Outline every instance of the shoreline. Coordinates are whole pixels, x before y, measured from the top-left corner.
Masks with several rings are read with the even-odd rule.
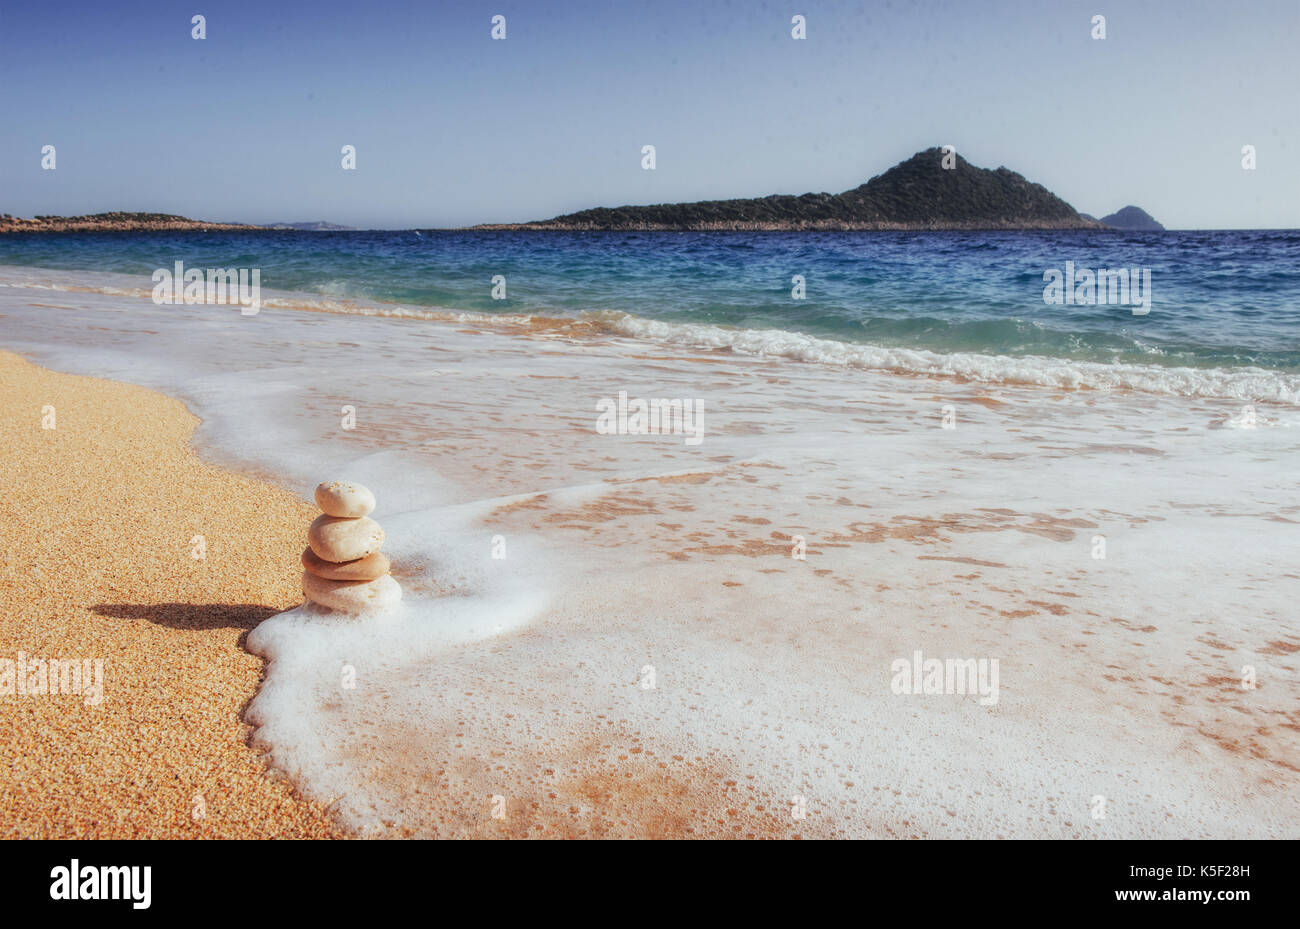
[[[1294,819],[1294,657],[1300,637],[1285,606],[1297,578],[1279,543],[1298,517],[1284,467],[1296,444],[1288,428],[1217,429],[1224,402],[1001,388],[992,395],[974,386],[667,346],[651,352],[629,339],[572,340],[522,326],[512,333],[448,322],[395,330],[390,318],[287,311],[250,320],[223,306],[195,306],[182,314],[119,295],[85,292],[44,303],[0,290],[0,327],[12,348],[53,367],[139,383],[185,400],[204,420],[195,444],[204,457],[304,494],[326,474],[349,474],[377,491],[393,564],[406,593],[401,614],[375,624],[322,623],[303,610],[262,623],[249,643],[270,660],[248,715],[280,767],[359,835],[474,836],[1233,836],[1281,834]],[[707,436],[698,448],[672,436],[600,435],[591,403],[622,388],[705,400]],[[892,665],[916,654],[1001,661],[998,702],[893,689]],[[296,572],[307,513],[285,517],[285,542],[264,557]],[[201,602],[296,603],[220,589]],[[340,694],[339,662],[356,667],[359,700]],[[42,402],[29,388],[15,411],[29,430]],[[71,527],[58,552],[78,550],[78,510],[57,509]],[[1233,683],[1244,663],[1259,669],[1260,687],[1249,694]],[[1110,820],[1093,819],[1086,800],[1101,793],[1115,806]],[[339,428],[342,404],[356,404],[357,429]],[[1109,560],[1096,560],[1094,532],[1111,539]],[[244,509],[240,526],[268,524],[264,512]],[[807,819],[791,818],[790,797],[807,798]],[[509,559],[493,560],[488,542],[508,540]],[[794,536],[807,538],[806,560],[791,557]],[[496,820],[490,798],[505,797],[507,819]],[[951,404],[956,429],[940,428],[943,407]]]
[[[998,390],[1025,388],[1113,396],[1135,395],[1274,405],[1284,409],[1300,405],[1300,377],[1285,370],[1252,366],[1221,367],[1070,358],[1047,354],[1004,354],[976,349],[962,351],[873,344],[778,328],[749,328],[699,321],[666,320],[619,311],[589,311],[571,315],[546,315],[538,313],[500,313],[420,305],[374,297],[344,297],[312,292],[263,288],[262,311],[304,312],[347,318],[378,318],[470,326],[506,334],[528,334],[601,343],[613,339],[631,339],[651,351],[686,351],[759,360],[771,357],[809,365]],[[4,288],[149,300],[150,289],[136,285],[139,277],[121,272],[0,264],[0,294]],[[13,273],[44,276],[44,283],[4,280]],[[185,307],[217,307],[221,304],[195,303]],[[35,307],[59,309],[60,305],[31,303]]]
[[[201,461],[189,442],[199,421],[180,401],[132,384],[55,372],[3,350],[0,354],[0,395],[7,413],[0,421],[3,471],[10,478],[1,544],[8,569],[1,588],[0,659],[25,661],[32,675],[25,693],[0,695],[0,717],[12,733],[11,762],[0,773],[0,833],[13,838],[326,838],[346,835],[320,805],[305,800],[248,745],[252,729],[242,718],[262,679],[265,663],[242,647],[247,634],[259,621],[301,602],[295,559],[310,507],[287,491],[225,471]],[[71,691],[66,676],[52,693],[43,693],[35,663],[59,659],[101,668],[102,695]]]

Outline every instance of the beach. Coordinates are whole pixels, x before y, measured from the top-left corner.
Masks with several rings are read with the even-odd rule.
[[[6,651],[105,658],[104,703],[91,708],[74,696],[0,700],[21,741],[0,819],[9,835],[332,835],[459,837],[1294,837],[1300,820],[1295,531],[1300,515],[1289,467],[1300,447],[1295,404],[1222,397],[981,380],[979,371],[924,376],[758,352],[593,321],[383,311],[278,295],[254,317],[228,306],[155,306],[139,283],[118,275],[0,268],[0,346],[63,375],[4,356],[6,473],[18,475],[5,535]],[[301,605],[298,562],[317,481],[347,477],[374,489],[404,604],[393,614],[352,622]],[[623,396],[692,400],[699,434],[598,429],[599,410]],[[957,688],[950,671],[930,687],[929,659],[973,669]],[[194,794],[207,796],[207,819],[191,818]],[[41,430],[42,406],[56,408],[57,429]],[[207,538],[206,560],[190,557],[195,534]]]
[[[240,714],[261,679],[261,662],[241,648],[244,635],[261,620],[301,600],[293,559],[299,547],[299,526],[312,510],[287,492],[204,464],[187,445],[198,420],[179,402],[136,386],[51,372],[4,351],[0,356],[0,466],[6,478],[0,623],[4,660],[100,662],[77,692],[9,694],[0,698],[0,716],[7,756],[0,778],[0,833],[7,838],[320,838],[341,835],[321,805],[306,802],[284,778],[269,777]],[[196,534],[207,540],[204,560],[194,559]],[[43,407],[53,407],[52,428],[42,428]]]

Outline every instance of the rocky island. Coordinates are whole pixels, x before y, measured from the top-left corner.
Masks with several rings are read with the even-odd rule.
[[[30,220],[0,213],[0,234],[21,232],[25,233],[94,232],[104,231],[121,232],[156,231],[222,231],[257,230],[263,227],[244,224],[205,222],[171,214],[132,212],[110,212],[70,217],[39,215]]]
[[[864,230],[1103,229],[1105,224],[1085,216],[1043,187],[1006,168],[986,169],[974,166],[959,155],[953,155],[945,169],[943,149],[931,147],[857,187],[839,194],[814,193],[686,203],[590,209],[541,221],[474,226],[478,230]]]
[[[1102,218],[1100,222],[1117,229],[1127,231],[1166,231],[1164,226],[1139,207],[1128,205],[1117,211]]]

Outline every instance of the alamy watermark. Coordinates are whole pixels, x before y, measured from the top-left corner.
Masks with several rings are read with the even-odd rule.
[[[16,660],[0,657],[0,697],[11,696],[28,697],[54,695],[81,695],[86,706],[97,706],[103,701],[103,659],[70,659],[52,658],[48,659],[30,658],[20,649]]]
[[[1074,261],[1066,261],[1064,273],[1056,268],[1044,270],[1042,280],[1048,283],[1043,292],[1043,299],[1046,304],[1059,305],[1131,305],[1133,315],[1146,315],[1150,312],[1152,295],[1151,268],[1088,269],[1076,269]]]
[[[241,315],[256,315],[260,310],[260,269],[202,268],[185,269],[182,261],[176,261],[172,270],[161,268],[154,271],[151,278],[154,283],[152,298],[155,305],[196,304],[241,305]]]
[[[911,659],[897,658],[891,664],[891,691],[895,694],[957,695],[978,694],[980,705],[987,706],[997,704],[999,697],[999,659],[941,659],[933,658],[925,659],[921,650],[916,650]]]
[[[52,900],[130,900],[133,908],[139,910],[148,909],[151,904],[151,866],[103,866],[81,865],[79,859],[73,858],[68,866],[57,866],[50,871],[52,881],[49,893]]]
[[[603,398],[596,402],[596,409],[599,413],[596,424],[598,435],[685,435],[684,444],[692,446],[701,444],[704,430],[703,400],[697,399],[629,399],[626,391],[619,391],[617,398]]]

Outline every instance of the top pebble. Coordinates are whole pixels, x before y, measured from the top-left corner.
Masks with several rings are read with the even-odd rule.
[[[374,510],[376,503],[375,495],[364,486],[350,481],[332,481],[322,483],[315,489],[315,500],[322,512],[330,516],[346,518],[355,518],[369,515]]]

